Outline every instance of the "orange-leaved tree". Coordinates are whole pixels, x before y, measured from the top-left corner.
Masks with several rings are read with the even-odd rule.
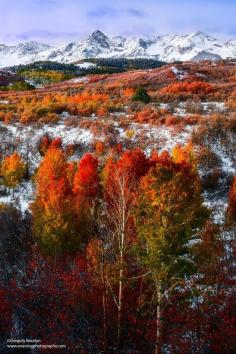
[[[44,249],[48,252],[56,255],[64,250],[74,250],[77,248],[80,241],[79,233],[76,226],[75,214],[73,210],[73,194],[70,187],[71,186],[68,174],[68,164],[64,153],[62,149],[58,147],[50,147],[47,151],[40,165],[35,179],[36,185],[36,198],[31,207],[33,215],[33,230],[36,238]]]
[[[76,169],[73,182],[74,205],[75,211],[77,214],[77,219],[80,225],[81,233],[83,230],[83,237],[87,238],[92,235],[96,217],[98,201],[99,191],[100,190],[99,185],[98,164],[98,160],[93,154],[87,153],[82,158],[79,162]]]
[[[1,167],[1,175],[3,178],[3,184],[7,187],[13,189],[22,181],[26,173],[27,168],[26,163],[25,163],[17,152],[16,152],[9,156],[6,156],[2,162]]]
[[[86,153],[82,158],[78,164],[78,168],[75,174],[74,181],[74,186],[73,190],[75,194],[83,195],[87,198],[93,198],[97,195],[99,187],[98,168],[98,161],[96,157],[89,153]]]
[[[40,165],[35,178],[36,186],[36,199],[32,205],[33,221],[33,229],[35,236],[45,251],[51,254],[57,255],[63,252],[75,252],[81,247],[82,243],[88,240],[84,238],[92,235],[92,226],[96,203],[96,198],[99,189],[98,168],[98,163],[96,158],[90,154],[86,154],[80,161],[77,167],[75,163],[67,162],[67,157],[61,146],[61,139],[54,139],[49,147]]]

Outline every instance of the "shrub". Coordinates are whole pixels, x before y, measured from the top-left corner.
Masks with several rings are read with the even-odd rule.
[[[151,98],[147,92],[144,88],[138,88],[134,95],[132,97],[132,101],[139,101],[144,103],[147,104],[151,102]]]

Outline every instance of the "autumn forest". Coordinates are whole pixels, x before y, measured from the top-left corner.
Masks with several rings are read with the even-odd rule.
[[[216,63],[207,61],[163,64],[159,67],[135,69],[113,73],[107,72],[78,75],[70,65],[57,68],[22,67],[1,83],[0,99],[0,352],[7,353],[7,339],[37,338],[45,345],[55,344],[64,346],[61,353],[125,353],[234,354],[236,346],[236,288],[235,284],[236,242],[236,61],[225,60]],[[46,347],[33,352],[52,353]]]

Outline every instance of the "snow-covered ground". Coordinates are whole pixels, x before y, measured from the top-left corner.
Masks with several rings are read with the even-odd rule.
[[[225,108],[225,103],[223,102],[211,101],[207,101],[209,102],[203,102],[201,103],[203,110],[204,113],[213,112],[221,113],[225,111],[226,107]]]
[[[41,84],[37,84],[34,80],[29,80],[25,79],[24,81],[34,87],[40,89],[38,88],[42,88],[45,87]]]
[[[175,66],[173,66],[172,69],[172,71],[175,75],[177,79],[182,80],[189,74],[183,70],[182,70]]]
[[[66,122],[69,117],[67,112],[61,115],[61,119],[57,124],[35,125],[26,126],[19,123],[9,124],[0,123],[0,140],[2,146],[12,144],[16,146],[19,153],[25,158],[27,157],[30,164],[31,174],[40,163],[41,157],[37,149],[37,145],[40,138],[46,133],[52,137],[61,137],[63,141],[64,146],[71,144],[79,144],[84,146],[84,150],[89,149],[94,139],[104,140],[107,137],[101,133],[99,136],[95,136],[89,129],[84,129],[79,127],[79,118],[74,117],[78,120],[78,126],[70,126]],[[164,150],[171,152],[174,147],[178,144],[183,145],[188,142],[194,129],[194,126],[185,126],[181,131],[176,131],[175,128],[163,126],[153,126],[146,124],[134,123],[130,122],[129,117],[125,112],[111,113],[108,121],[114,125],[117,142],[125,142],[130,141],[135,146],[140,146],[148,155],[155,149],[160,152]],[[206,205],[214,210],[213,215],[214,220],[218,223],[222,223],[224,219],[224,212],[226,211],[228,192],[224,189],[225,179],[236,174],[236,164],[234,159],[225,150],[220,142],[211,146],[214,153],[218,156],[219,162],[219,167],[224,177],[219,183],[219,191],[215,192],[208,191],[203,193],[204,200]],[[29,202],[33,199],[33,187],[31,181],[23,183],[15,192],[13,201],[13,196],[0,195],[0,202],[9,203],[15,202],[24,213],[27,210]],[[217,102],[208,102],[204,104],[204,110],[215,109],[224,109],[224,104]],[[185,115],[185,103],[180,103],[177,108],[179,116]],[[89,119],[95,123],[97,119],[102,124],[102,119],[93,114]],[[128,117],[128,124],[124,126],[119,120]],[[161,104],[162,108],[168,108],[168,105]]]
[[[197,102],[198,108],[202,111],[201,113],[205,115],[211,114],[214,113],[221,113],[225,112],[226,108],[224,102],[210,101],[206,101],[208,102]],[[189,103],[184,102],[180,102],[179,101],[178,106],[174,107],[173,112],[174,115],[181,117],[185,117],[187,115],[189,116],[193,113],[188,113],[186,105]],[[171,110],[171,105],[167,103],[161,103],[159,108],[164,109]]]
[[[89,78],[87,76],[83,76],[83,77],[74,78],[68,81],[71,82],[73,84],[83,83],[87,83],[89,82]]]
[[[226,183],[226,180],[236,175],[236,160],[230,154],[226,152],[223,146],[219,142],[217,143],[211,144],[211,149],[216,155],[219,160],[219,168],[221,172],[222,176],[219,180],[217,190],[212,192],[206,190],[203,195],[205,205],[213,210],[213,219],[216,223],[220,224],[224,223],[225,213],[228,203],[228,183]]]
[[[9,124],[0,123],[0,140],[2,145],[15,144],[19,153],[26,159],[27,158],[30,164],[31,174],[40,163],[41,157],[37,149],[37,145],[40,138],[47,133],[52,137],[61,137],[64,146],[72,144],[83,144],[87,148],[92,142],[94,138],[105,139],[103,135],[94,137],[89,129],[83,129],[79,127],[69,126],[65,124],[67,116],[65,113],[59,123],[51,125],[47,124],[42,126],[34,125],[23,125],[19,123]],[[125,129],[120,126],[118,122],[113,122],[117,132],[117,140],[122,141],[127,140],[127,130],[132,130],[134,133],[131,140],[138,146],[141,134],[146,142],[145,150],[148,155],[154,149],[161,151],[168,149],[170,152],[176,144],[183,144],[187,142],[191,134],[192,127],[186,127],[186,129],[177,135],[172,128],[166,127],[152,127],[147,124],[132,123]],[[0,202],[7,203],[16,203],[24,213],[27,209],[28,205],[33,196],[33,189],[31,181],[24,183],[17,188],[13,195],[0,195]],[[90,120],[100,119],[93,115]],[[112,114],[110,119],[115,119]]]
[[[130,129],[134,131],[135,133],[132,139],[135,143],[139,139],[141,134],[147,146],[145,150],[147,154],[150,154],[153,149],[155,149],[160,152],[167,150],[171,152],[174,147],[179,144],[182,145],[186,144],[190,138],[193,129],[192,126],[186,126],[183,130],[178,133],[175,132],[174,128],[170,127],[162,126],[151,126],[147,124],[133,123],[130,125]],[[121,136],[125,134],[125,131]]]
[[[0,121],[0,139],[2,146],[12,145],[17,147],[18,152],[25,158],[30,162],[31,169],[35,169],[38,165],[41,158],[37,150],[37,145],[40,139],[43,135],[47,134],[53,138],[61,137],[64,145],[77,144],[88,145],[92,142],[93,138],[93,134],[87,129],[83,129],[78,127],[74,127],[66,126],[64,120],[62,120],[56,124],[52,125],[47,124],[39,126],[37,125],[30,125],[26,126],[19,123],[9,124],[5,124]]]
[[[69,127],[65,125],[64,120],[62,120],[55,125],[45,125],[41,126],[33,125],[26,126],[19,123],[11,124],[5,124],[0,121],[0,139],[2,147],[12,145],[13,150],[17,149],[17,150],[23,157],[23,158],[28,160],[31,172],[32,173],[38,165],[40,163],[41,157],[37,149],[37,145],[40,138],[46,133],[52,137],[61,137],[64,145],[77,144],[89,145],[93,139],[93,135],[89,130],[76,127]],[[14,195],[0,195],[0,203],[14,204],[24,213],[28,208],[28,206],[33,197],[33,186],[31,181],[22,183],[14,192]]]
[[[93,139],[93,134],[89,130],[76,127],[71,127],[66,125],[64,120],[62,120],[56,124],[46,124],[41,126],[35,125],[29,125],[27,126],[19,123],[9,124],[5,124],[0,121],[0,132],[1,142],[7,139],[20,139],[22,142],[22,146],[28,144],[35,147],[40,137],[47,133],[52,137],[61,137],[65,145],[78,143],[89,144]]]
[[[24,182],[19,185],[14,191],[14,195],[12,191],[10,194],[8,193],[5,195],[0,195],[0,203],[11,205],[20,209],[22,213],[24,213],[29,210],[29,206],[32,201],[33,201],[34,195],[34,187],[32,181],[27,181],[29,182]]]

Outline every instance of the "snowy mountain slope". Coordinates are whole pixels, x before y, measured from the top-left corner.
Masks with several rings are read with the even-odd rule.
[[[121,36],[117,36],[113,38],[108,37],[100,31],[94,31],[86,40],[73,42],[68,44],[53,48],[48,45],[35,42],[30,42],[13,46],[0,45],[0,67],[30,63],[36,61],[46,60],[64,63],[72,63],[82,59],[95,58],[125,58],[132,59],[137,58],[156,59],[168,62],[176,61],[201,60],[214,60],[225,59],[229,57],[236,58],[236,40],[226,41],[219,40],[202,32],[195,32],[188,35],[172,35],[156,36],[152,38],[125,38]]]
[[[49,45],[41,43],[34,41],[30,41],[32,42],[21,43],[15,46],[8,46],[1,44],[0,45],[0,67],[4,67],[9,66],[29,63],[37,60],[37,56],[41,53],[51,48]]]
[[[207,35],[202,32],[196,32],[189,35],[170,35],[159,37],[157,37],[153,44],[147,49],[149,55],[154,55],[154,56],[158,53],[160,59],[164,61],[170,61],[179,60],[184,61],[193,60],[199,53],[204,52],[208,54],[214,54],[219,56],[223,59],[230,57],[235,57],[236,53],[235,52],[235,42],[234,44],[229,41],[225,43],[212,37]],[[205,58],[208,59],[207,54]],[[202,60],[205,59],[203,56]]]

